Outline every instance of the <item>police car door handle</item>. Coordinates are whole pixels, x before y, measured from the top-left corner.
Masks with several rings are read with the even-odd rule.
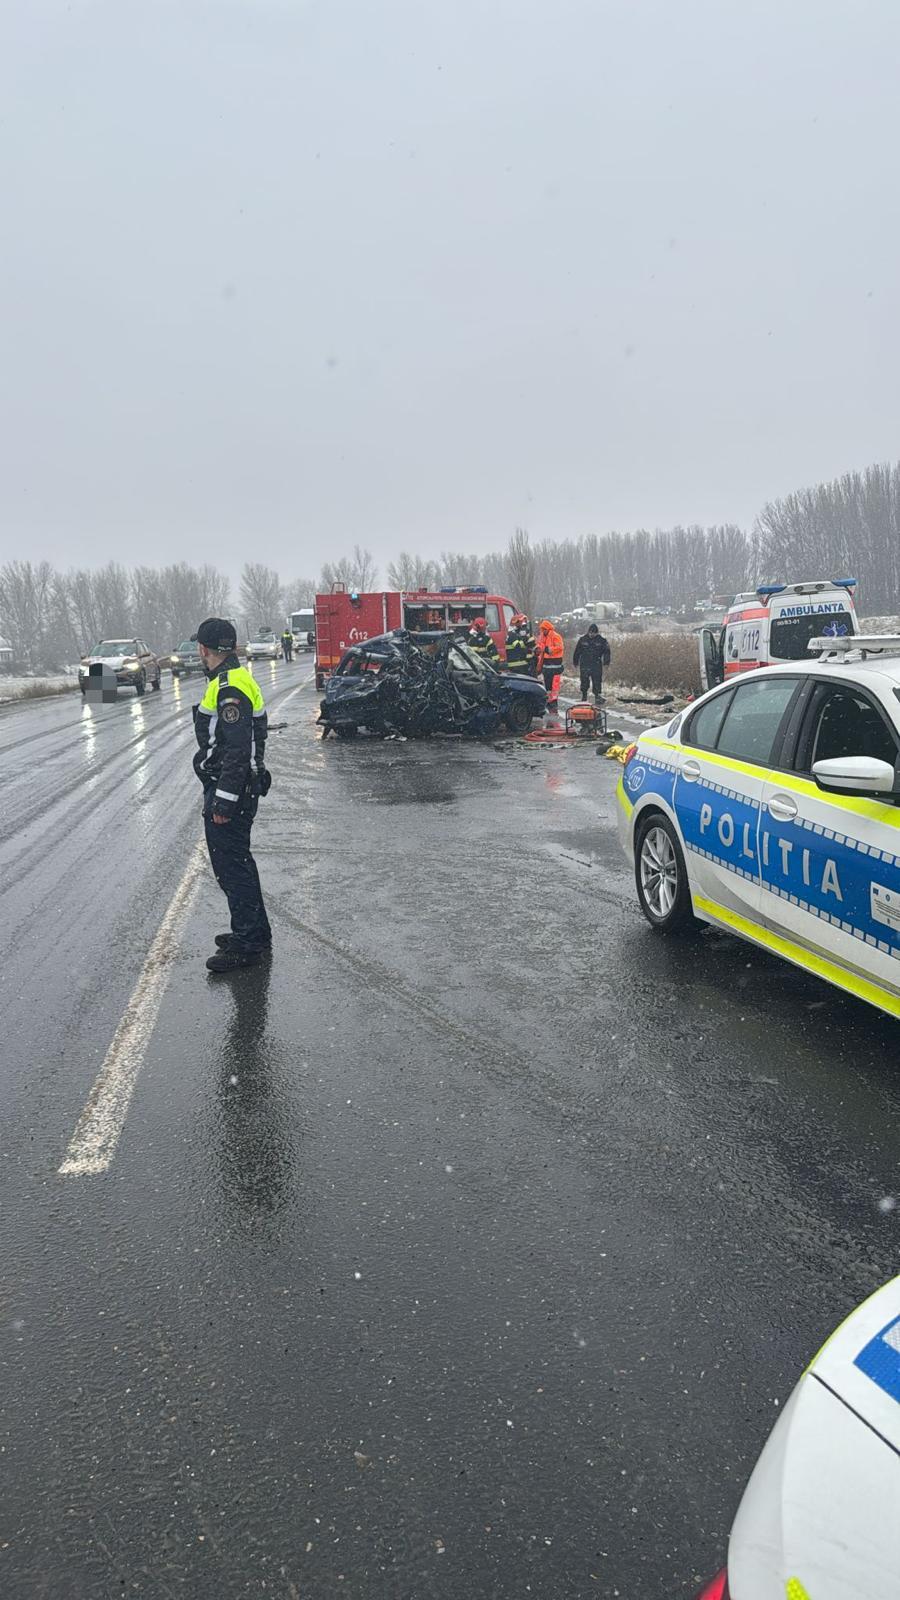
[[[687,781],[697,781],[701,775],[701,767],[699,762],[693,758],[686,758],[683,763],[681,769],[681,775]]]
[[[781,794],[774,794],[767,800],[767,809],[775,820],[787,822],[795,819],[798,814],[798,805],[789,795]]]

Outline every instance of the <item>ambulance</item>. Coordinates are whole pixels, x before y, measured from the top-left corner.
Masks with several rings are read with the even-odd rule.
[[[840,637],[859,634],[854,598],[856,579],[818,580],[788,584],[762,584],[753,592],[738,595],[728,609],[723,624],[705,625],[699,632],[700,666],[702,689],[712,688],[735,675],[785,661],[798,661],[807,658],[809,640],[819,636]]]

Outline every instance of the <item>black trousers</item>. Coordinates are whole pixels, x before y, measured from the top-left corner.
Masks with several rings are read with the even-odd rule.
[[[293,645],[285,643],[282,647],[282,651],[285,662],[292,660]]]
[[[580,666],[580,685],[581,699],[585,701],[590,685],[596,698],[602,696],[602,668],[587,668]]]
[[[212,821],[210,796],[204,807],[205,836],[213,871],[220,887],[226,895],[231,915],[231,930],[236,942],[247,951],[260,951],[271,943],[271,930],[263,901],[258,869],[251,852],[251,831],[257,803],[250,800],[228,823],[216,824]]]

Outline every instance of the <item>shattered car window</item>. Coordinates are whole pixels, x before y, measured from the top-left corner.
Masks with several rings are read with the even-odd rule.
[[[487,662],[462,641],[454,640],[450,653],[450,670],[457,672],[474,673],[482,677],[486,676],[494,670]]]

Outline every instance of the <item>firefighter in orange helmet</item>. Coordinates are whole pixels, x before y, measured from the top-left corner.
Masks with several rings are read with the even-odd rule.
[[[537,640],[537,658],[538,672],[543,675],[544,684],[547,692],[547,709],[551,712],[557,712],[564,661],[564,641],[560,634],[549,620],[545,619],[540,622]]]

